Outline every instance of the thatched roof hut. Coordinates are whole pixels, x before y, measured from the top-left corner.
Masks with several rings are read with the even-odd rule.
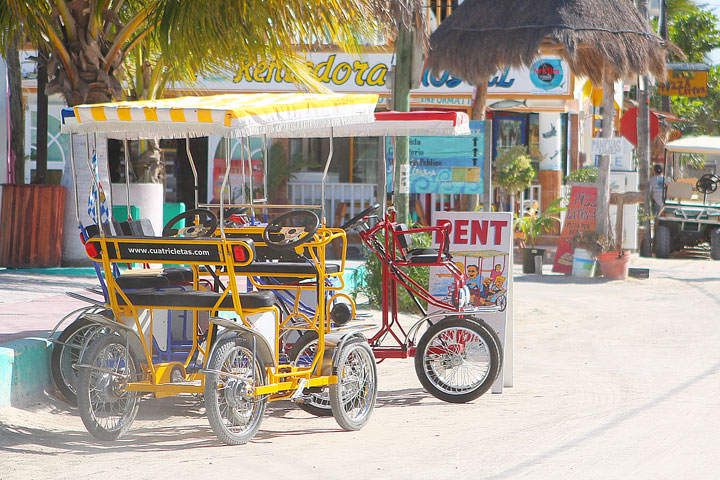
[[[660,77],[665,75],[666,43],[655,33],[630,0],[465,0],[440,25],[430,38],[429,68],[435,71],[445,70],[474,84],[481,85],[500,67],[514,67],[532,64],[540,52],[557,54],[567,60],[572,71],[577,75],[589,77],[595,85],[601,85],[604,73],[614,80],[642,74],[650,74]]]

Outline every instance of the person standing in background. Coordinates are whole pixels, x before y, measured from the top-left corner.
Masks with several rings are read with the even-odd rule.
[[[663,204],[663,194],[665,189],[669,182],[669,181],[663,174],[663,166],[657,164],[652,167],[655,174],[649,180],[649,185],[652,201],[652,212],[655,217],[658,214]]]

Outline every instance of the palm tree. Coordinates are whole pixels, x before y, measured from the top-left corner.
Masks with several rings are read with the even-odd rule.
[[[194,81],[196,75],[234,67],[244,62],[273,61],[278,68],[290,73],[297,83],[316,90],[324,89],[307,68],[302,55],[314,47],[334,44],[349,52],[357,52],[362,38],[371,38],[379,32],[389,33],[396,21],[407,22],[411,8],[421,4],[421,0],[314,0],[250,0],[230,2],[221,0],[6,0],[0,3],[0,45],[6,48],[16,35],[22,35],[34,46],[43,47],[47,54],[48,81],[47,93],[61,93],[69,106],[118,100],[128,97],[151,98],[160,94],[165,81],[172,78]],[[72,229],[72,206],[66,209],[65,231]],[[80,177],[77,190],[81,191],[89,181]],[[81,155],[85,150],[77,145],[75,151]],[[66,252],[76,249],[66,242]]]
[[[70,106],[82,103],[97,103],[122,98],[122,73],[124,60],[130,51],[142,43],[159,48],[164,64],[172,64],[175,72],[189,78],[197,73],[211,71],[218,65],[231,66],[244,60],[273,59],[279,67],[291,71],[299,82],[318,89],[317,83],[306,68],[300,55],[314,44],[333,42],[346,50],[357,51],[359,38],[376,28],[391,25],[392,15],[385,2],[374,0],[354,0],[342,3],[331,0],[309,2],[302,0],[279,1],[253,0],[243,2],[178,0],[29,0],[23,1],[7,0],[0,5],[0,39],[6,46],[11,34],[22,28],[27,38],[36,46],[44,46],[48,52],[49,93],[62,93]]]

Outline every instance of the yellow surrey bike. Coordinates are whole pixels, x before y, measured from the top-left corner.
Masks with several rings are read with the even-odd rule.
[[[324,301],[318,302],[316,314],[300,324],[282,319],[274,294],[255,279],[269,277],[296,279],[288,289],[313,289],[322,300],[331,286],[330,278],[343,276],[344,252],[339,270],[326,265],[326,247],[333,241],[346,249],[345,230],[325,226],[324,207],[281,206],[290,211],[262,226],[235,227],[224,219],[224,209],[241,207],[270,212],[272,207],[250,197],[249,205],[225,205],[223,197],[229,186],[230,158],[229,152],[219,205],[199,205],[195,207],[219,208],[219,222],[206,224],[200,215],[188,216],[195,224],[178,230],[179,236],[148,237],[112,234],[104,225],[84,243],[87,255],[102,268],[107,287],[106,304],[109,314],[85,314],[84,318],[98,326],[77,363],[77,403],[82,420],[91,434],[102,440],[115,440],[129,429],[137,413],[141,396],[148,394],[160,397],[182,394],[203,394],[209,423],[220,440],[228,444],[244,444],[258,431],[268,401],[298,400],[312,391],[328,390],[332,413],[343,430],[358,430],[367,423],[377,396],[377,374],[374,355],[362,333],[373,325],[333,326]],[[310,128],[331,129],[335,126],[373,122],[377,95],[244,94],[77,106],[63,111],[63,132],[71,134],[71,147],[79,134],[84,134],[89,159],[91,135],[127,140],[150,138],[187,138],[212,134],[223,134],[227,151],[230,138],[266,135],[291,136],[293,131]],[[183,361],[153,361],[153,322],[169,311],[192,312],[192,345]],[[290,329],[316,332],[318,341],[312,361],[293,362],[282,352],[281,337]],[[272,249],[285,249],[304,259],[304,263],[271,261],[257,252]],[[193,273],[183,286],[169,286],[163,272],[182,266]],[[153,270],[133,270],[118,275],[117,265],[129,263],[153,264]],[[71,148],[71,160],[76,184],[75,148]],[[94,189],[102,190],[96,175],[91,174]],[[199,327],[204,318],[210,321],[202,336]],[[102,218],[100,202],[95,202],[96,218]],[[311,208],[320,209],[320,218]]]

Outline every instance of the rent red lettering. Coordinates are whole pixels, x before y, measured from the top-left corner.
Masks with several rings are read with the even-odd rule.
[[[454,233],[454,244],[467,244],[468,242],[467,234],[468,234],[467,228],[470,220],[456,220],[455,224]]]
[[[508,227],[508,221],[503,221],[495,220],[490,222],[491,226],[495,229],[494,243],[497,245],[501,245],[502,234],[503,228]]]
[[[483,221],[473,220],[471,224],[471,244],[479,244],[483,245],[487,243],[488,231],[488,221]]]

